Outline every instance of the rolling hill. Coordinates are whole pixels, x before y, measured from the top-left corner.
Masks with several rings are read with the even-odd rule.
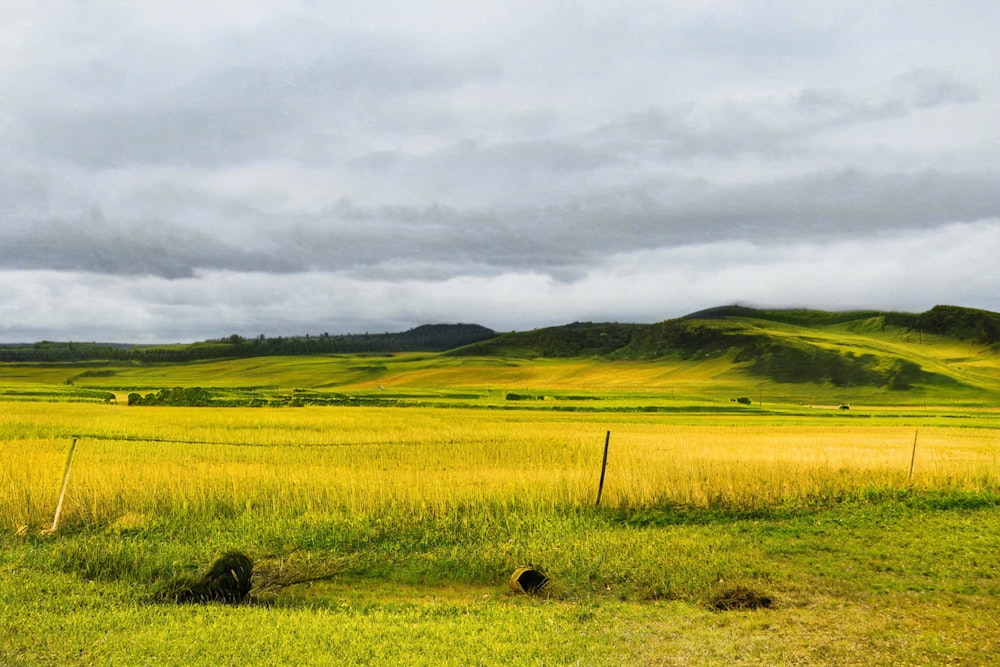
[[[903,391],[919,385],[993,386],[998,378],[997,361],[1000,351],[1000,313],[942,305],[921,314],[871,311],[831,312],[798,309],[764,310],[729,305],[654,324],[580,323],[501,335],[447,353],[453,355],[541,358],[598,357],[609,360],[655,360],[693,362],[722,359],[729,362],[734,370],[774,382],[827,384],[838,387],[867,386]]]
[[[728,305],[653,324],[579,323],[501,335],[478,325],[429,325],[398,334],[244,339],[238,336],[188,345],[141,347],[56,343],[0,347],[0,394],[36,399],[102,400],[114,392],[119,400],[136,392],[159,397],[163,389],[207,388],[211,404],[322,404],[363,400],[381,402],[447,399],[493,404],[510,394],[534,399],[628,401],[652,405],[674,400],[721,402],[766,391],[772,399],[798,403],[957,404],[995,407],[1000,401],[1000,314],[944,305],[919,314],[874,311],[830,312],[800,309],[766,310]]]

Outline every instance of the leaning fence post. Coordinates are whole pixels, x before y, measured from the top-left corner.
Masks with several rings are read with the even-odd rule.
[[[915,456],[917,441],[919,431],[918,429],[915,433],[912,450],[910,468],[909,467],[908,483],[912,482],[913,472],[914,472]]]
[[[610,437],[611,432],[608,430],[606,435],[601,472],[598,491],[596,500],[595,507],[600,505],[605,478],[606,467],[607,463]]]
[[[57,530],[67,488],[71,467],[78,438],[74,437],[69,451],[63,477],[62,485],[57,505],[54,516],[52,525],[48,532],[53,533]]]

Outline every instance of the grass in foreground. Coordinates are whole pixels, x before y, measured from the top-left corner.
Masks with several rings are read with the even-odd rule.
[[[850,502],[827,509],[761,513],[753,517],[706,511],[643,510],[529,511],[489,525],[471,524],[458,530],[447,515],[415,523],[372,515],[354,524],[312,518],[279,525],[251,512],[202,526],[180,522],[72,531],[51,539],[5,535],[0,566],[0,663],[7,665],[165,664],[170,665],[376,664],[483,665],[967,664],[989,664],[1000,657],[1000,620],[995,613],[1000,587],[1000,499],[990,494],[909,494],[872,503]],[[257,558],[259,587],[252,603],[238,607],[153,605],[146,600],[156,577],[195,566],[231,545],[245,549]],[[558,584],[551,599],[531,599],[508,591],[504,580],[511,565],[526,559],[542,564]],[[774,608],[749,612],[712,611],[712,595],[737,584],[771,595]]]

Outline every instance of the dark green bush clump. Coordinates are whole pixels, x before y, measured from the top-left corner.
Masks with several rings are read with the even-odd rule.
[[[176,387],[172,389],[165,388],[155,393],[151,393],[144,396],[134,392],[128,395],[128,405],[132,406],[136,405],[149,406],[157,405],[180,406],[193,406],[197,407],[208,406],[212,404],[212,396],[210,392],[200,387]]]

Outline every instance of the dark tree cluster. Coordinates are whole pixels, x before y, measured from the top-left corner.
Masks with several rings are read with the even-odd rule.
[[[951,306],[936,306],[926,312],[912,317],[908,324],[910,328],[922,332],[974,341],[989,345],[1000,344],[1000,314],[989,311]]]
[[[176,387],[172,389],[165,388],[154,393],[150,393],[143,396],[136,392],[128,394],[128,406],[180,406],[203,407],[212,405],[212,396],[210,392],[200,387]]]
[[[392,353],[397,352],[440,352],[495,337],[496,333],[485,327],[469,324],[425,325],[400,333],[300,336],[268,338],[262,335],[251,339],[235,334],[223,338],[187,344],[150,346],[45,341],[32,344],[0,345],[0,362],[74,363],[92,361],[132,363],[176,363],[211,359],[320,354]]]

